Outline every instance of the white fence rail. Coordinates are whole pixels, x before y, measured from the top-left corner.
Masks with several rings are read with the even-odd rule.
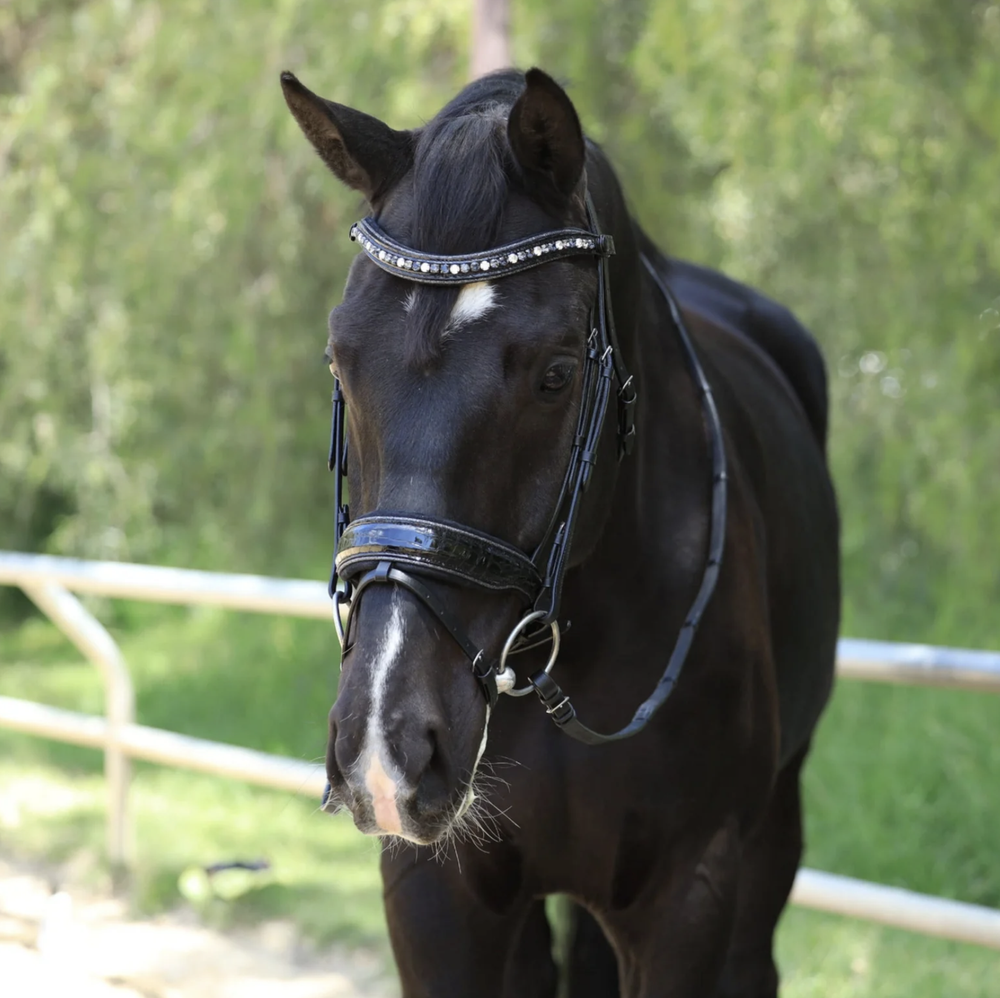
[[[153,602],[218,606],[236,610],[329,620],[332,608],[323,583],[0,552],[0,583],[21,587],[99,670],[105,686],[105,717],[95,717],[0,695],[0,726],[63,741],[104,749],[109,790],[107,842],[112,864],[127,864],[129,857],[127,806],[130,757],[196,770],[299,793],[319,795],[325,782],[321,768],[299,761],[135,724],[133,687],[128,669],[112,637],[69,591]],[[1000,911],[805,869],[796,878],[791,900],[797,905],[875,921],[917,932],[1000,949]],[[843,638],[838,644],[837,673],[843,678],[1000,692],[1000,653]]]

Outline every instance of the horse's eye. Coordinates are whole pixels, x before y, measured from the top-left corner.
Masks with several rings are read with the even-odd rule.
[[[569,362],[559,362],[550,366],[543,377],[540,387],[541,392],[547,394],[555,394],[561,392],[569,383],[573,375],[574,365]]]

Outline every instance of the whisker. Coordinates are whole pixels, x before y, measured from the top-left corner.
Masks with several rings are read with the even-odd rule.
[[[480,765],[485,764],[491,768],[504,767],[515,767],[526,768],[521,761],[507,756],[495,756],[489,759],[485,759],[481,760]]]

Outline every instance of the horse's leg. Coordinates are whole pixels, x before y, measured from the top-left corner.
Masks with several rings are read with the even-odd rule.
[[[693,859],[674,872],[664,889],[622,910],[601,913],[600,918],[613,942],[620,959],[620,984],[622,998],[712,998],[722,970],[737,909],[741,847],[737,817],[731,815]]]
[[[808,748],[807,744],[787,764],[778,776],[762,822],[744,848],[740,877],[737,916],[723,974],[716,992],[716,998],[776,998],[778,991],[778,974],[773,958],[773,937],[776,925],[790,892],[801,857],[803,845],[800,793],[800,773]]]
[[[540,904],[533,901],[518,902],[513,898],[500,910],[494,910],[473,893],[454,860],[435,860],[430,850],[406,848],[383,851],[382,861],[385,913],[404,998],[507,998],[516,994],[528,998],[555,998],[557,979],[547,922],[542,927],[538,912]]]
[[[545,901],[540,899],[531,901],[512,946],[504,977],[503,998],[555,998],[558,987],[558,972],[552,952],[552,933],[545,906]]]
[[[569,998],[619,998],[617,961],[614,951],[603,930],[593,915],[580,905],[572,904],[570,911],[570,937],[566,971]]]

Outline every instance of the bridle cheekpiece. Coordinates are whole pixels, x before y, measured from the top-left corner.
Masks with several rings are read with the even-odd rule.
[[[581,501],[591,479],[614,382],[617,399],[619,460],[632,451],[635,438],[635,385],[624,365],[615,330],[607,259],[615,252],[613,238],[600,232],[589,193],[586,201],[589,229],[565,228],[533,236],[479,253],[452,255],[423,254],[392,239],[371,216],[352,225],[350,236],[378,268],[406,280],[426,284],[460,285],[509,276],[560,259],[581,256],[596,257],[598,276],[597,298],[591,314],[583,368],[581,398],[573,444],[557,502],[542,540],[530,556],[503,540],[467,526],[406,511],[376,511],[352,521],[342,493],[347,471],[344,395],[338,380],[334,385],[329,467],[335,473],[336,551],[329,589],[334,605],[334,619],[344,654],[350,650],[351,624],[362,594],[372,584],[395,584],[409,590],[461,647],[491,709],[502,692],[519,696],[535,691],[558,726],[577,739],[594,745],[630,736],[641,730],[672,690],[718,575],[725,530],[725,457],[720,427],[711,392],[669,289],[646,258],[642,261],[665,296],[700,392],[712,441],[713,495],[709,556],[700,590],[657,688],[625,729],[606,736],[583,726],[567,696],[549,675],[560,647],[559,605]],[[505,642],[499,659],[492,659],[472,639],[435,590],[435,580],[491,592],[512,592],[526,609]],[[552,641],[547,664],[519,689],[508,656]]]

